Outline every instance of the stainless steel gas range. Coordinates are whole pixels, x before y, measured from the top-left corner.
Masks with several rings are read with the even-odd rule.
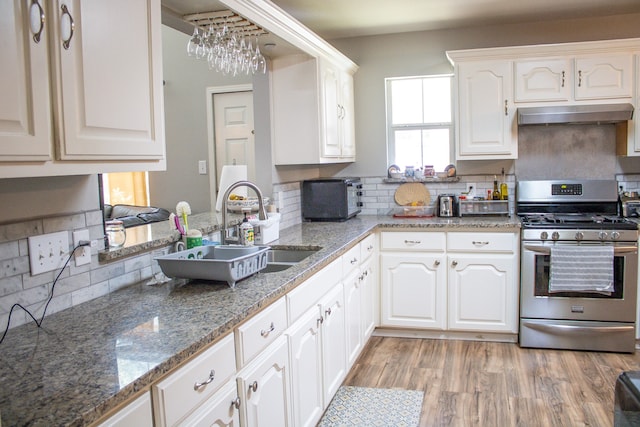
[[[618,215],[618,188],[616,180],[519,181],[516,188],[516,210],[522,221],[521,248],[520,346],[531,347],[621,352],[634,352],[638,265],[638,224]]]

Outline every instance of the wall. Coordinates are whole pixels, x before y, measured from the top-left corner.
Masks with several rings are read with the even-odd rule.
[[[384,78],[432,74],[451,73],[452,67],[444,54],[448,50],[580,41],[640,37],[640,13],[630,15],[536,23],[466,28],[331,40],[330,42],[360,67],[354,78],[355,94],[355,111],[357,154],[358,161],[346,168],[333,171],[344,176],[380,176],[386,171],[388,164],[386,157],[385,103]],[[516,172],[512,161],[499,162],[468,161],[456,163],[460,174],[492,173],[504,166],[511,172]]]

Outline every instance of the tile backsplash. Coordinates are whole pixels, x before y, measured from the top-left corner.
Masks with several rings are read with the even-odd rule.
[[[6,326],[10,310],[15,303],[23,305],[39,320],[42,314],[58,270],[32,276],[30,270],[28,248],[28,237],[52,232],[67,231],[71,242],[72,232],[83,229],[89,229],[91,239],[99,242],[98,247],[92,248],[91,263],[77,267],[73,261],[63,270],[55,287],[53,299],[47,309],[47,315],[66,309],[132,284],[151,279],[159,269],[153,258],[169,252],[171,246],[109,262],[98,262],[98,251],[103,249],[102,236],[102,213],[99,209],[80,213],[52,216],[0,225],[0,334]],[[384,182],[384,177],[363,177],[362,215],[387,215],[395,207],[394,194],[400,184]],[[281,214],[281,229],[301,223],[301,187],[299,182],[276,184],[273,189],[273,199]],[[435,204],[438,195],[445,193],[459,193],[465,191],[469,182],[478,184],[477,194],[484,194],[493,187],[493,175],[471,175],[460,177],[459,182],[426,184],[431,196],[431,203]],[[625,190],[636,191],[640,190],[640,175],[616,175],[617,179]],[[32,320],[21,309],[15,308],[11,320],[11,328]],[[515,176],[509,175],[507,180],[512,208],[515,180]]]

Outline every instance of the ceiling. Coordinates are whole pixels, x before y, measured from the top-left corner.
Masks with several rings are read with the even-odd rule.
[[[328,39],[441,29],[502,24],[531,22],[633,13],[640,13],[640,0],[426,0],[271,0],[278,6],[323,38]],[[162,5],[180,14],[185,14],[225,9],[217,0],[162,0]]]

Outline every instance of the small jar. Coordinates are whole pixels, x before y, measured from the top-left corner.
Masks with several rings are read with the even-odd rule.
[[[413,178],[415,174],[415,171],[414,166],[406,166],[405,169],[405,177],[409,178]]]
[[[424,176],[427,177],[431,177],[435,176],[435,170],[433,166],[434,165],[425,165],[424,168]]]
[[[126,238],[126,233],[123,221],[119,220],[111,220],[105,222],[105,229],[110,248],[117,248],[121,247],[125,244]]]

